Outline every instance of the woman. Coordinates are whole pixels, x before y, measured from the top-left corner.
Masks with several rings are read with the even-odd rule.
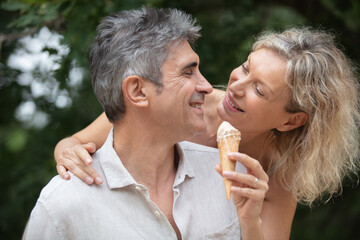
[[[232,189],[238,209],[239,220],[243,231],[252,231],[245,226],[256,226],[248,222],[256,222],[260,227],[260,234],[266,239],[288,239],[297,202],[310,205],[317,199],[326,200],[341,189],[341,183],[344,176],[358,170],[358,127],[360,118],[358,106],[358,84],[351,64],[340,50],[335,46],[332,35],[307,29],[289,29],[279,34],[273,33],[265,33],[259,37],[253,46],[253,50],[246,62],[231,72],[227,92],[216,90],[205,101],[205,120],[208,125],[207,133],[191,141],[210,146],[216,147],[216,129],[223,120],[229,122],[241,131],[242,135],[239,152],[228,155],[233,159],[242,163],[248,167],[248,174],[234,173],[224,173],[223,176],[232,180],[236,184]],[[111,127],[105,115],[103,114],[86,128],[72,136],[59,142],[55,150],[55,157],[59,174],[65,179],[69,179],[68,169],[88,183],[101,183],[101,178],[90,168],[91,159],[90,154],[102,145]],[[221,173],[221,167],[217,166],[217,171]],[[264,171],[266,175],[258,175]]]

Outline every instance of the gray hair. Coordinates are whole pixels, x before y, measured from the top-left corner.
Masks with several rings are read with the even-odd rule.
[[[127,76],[135,75],[152,82],[157,85],[160,92],[162,85],[162,66],[169,53],[169,48],[184,39],[193,45],[200,36],[200,26],[196,26],[196,21],[188,14],[176,9],[159,9],[143,7],[137,10],[126,10],[104,18],[97,28],[97,35],[90,48],[89,58],[92,81],[94,91],[110,122],[114,123],[122,118],[126,109],[123,97],[122,88],[123,81]]]

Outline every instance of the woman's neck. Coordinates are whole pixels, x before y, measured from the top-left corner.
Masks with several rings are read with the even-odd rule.
[[[246,154],[251,157],[258,160],[266,171],[269,168],[273,161],[276,150],[274,146],[274,136],[272,132],[267,132],[260,135],[254,136],[250,138],[246,136],[246,133],[242,133],[243,137],[241,138],[243,139],[240,143],[239,151],[242,153]]]

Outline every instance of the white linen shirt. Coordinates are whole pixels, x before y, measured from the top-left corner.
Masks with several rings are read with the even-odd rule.
[[[152,239],[177,239],[176,234],[166,217],[149,197],[148,191],[146,187],[137,183],[126,169],[113,148],[113,131],[111,131],[103,147],[93,154],[93,166],[104,179],[103,184],[89,186],[74,175],[67,181],[56,175],[43,189],[32,212],[24,234],[24,239]],[[182,239],[240,239],[240,228],[233,202],[226,199],[222,177],[215,172],[214,165],[219,162],[218,150],[187,142],[183,142],[176,145],[180,158],[175,180],[173,186],[174,197],[173,206],[173,217],[181,233]]]

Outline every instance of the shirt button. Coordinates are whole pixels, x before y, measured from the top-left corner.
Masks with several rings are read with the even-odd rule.
[[[134,188],[139,191],[143,190],[140,188],[142,187],[137,186]]]
[[[160,216],[162,214],[158,211],[156,211],[154,212],[156,216]]]

